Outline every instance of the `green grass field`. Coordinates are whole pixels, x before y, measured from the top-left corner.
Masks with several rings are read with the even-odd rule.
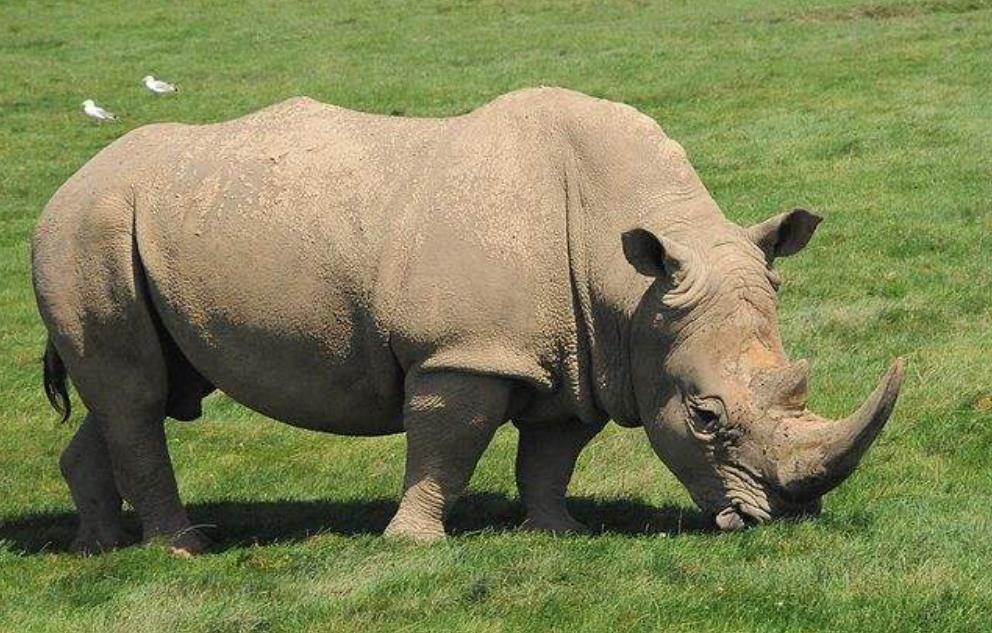
[[[5,0],[0,15],[0,631],[911,631],[986,631],[992,624],[992,2],[980,0],[744,2],[429,1],[376,3],[184,3],[182,7],[125,2],[42,3]],[[500,431],[453,516],[454,538],[430,547],[381,540],[378,535],[396,506],[402,475],[403,438],[354,439],[294,431],[213,395],[202,422],[167,425],[182,492],[194,518],[219,543],[213,554],[179,561],[158,547],[137,547],[87,559],[65,553],[76,519],[56,461],[79,419],[60,427],[42,395],[39,358],[45,341],[30,287],[28,237],[43,205],[59,185],[102,147],[134,127],[157,121],[214,122],[300,94],[364,111],[435,116],[462,113],[514,88],[544,84],[565,86],[639,107],[686,147],[697,170],[730,219],[746,224],[798,204],[817,210],[827,219],[805,253],[782,263],[781,324],[789,353],[814,363],[813,407],[839,417],[861,401],[894,355],[907,356],[909,368],[901,402],[890,424],[855,476],[825,499],[825,513],[817,521],[768,525],[730,536],[707,531],[687,495],[651,452],[642,431],[611,427],[584,452],[571,489],[574,514],[600,532],[589,538],[524,534],[512,473],[515,431]],[[92,126],[78,110],[86,97],[119,112],[118,125]],[[156,100],[139,83],[149,73],[182,83],[179,97]]]

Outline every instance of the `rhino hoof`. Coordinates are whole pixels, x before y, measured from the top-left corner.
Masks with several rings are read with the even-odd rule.
[[[170,537],[162,537],[149,539],[148,543],[157,543],[163,545],[174,555],[180,558],[191,558],[196,555],[203,553],[209,549],[212,541],[197,529],[190,527]]]
[[[414,525],[407,523],[394,520],[388,525],[383,534],[385,538],[393,540],[403,540],[426,544],[440,541],[445,539],[446,535],[442,527],[427,527],[420,525]]]
[[[96,555],[123,547],[132,543],[136,540],[132,537],[122,530],[116,530],[108,534],[80,533],[75,537],[70,546],[70,552],[84,556]]]

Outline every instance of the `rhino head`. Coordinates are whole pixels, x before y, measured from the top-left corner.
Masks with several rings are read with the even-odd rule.
[[[631,381],[639,414],[654,449],[704,511],[712,513],[719,529],[732,530],[779,517],[819,513],[821,497],[848,477],[890,416],[899,392],[903,374],[902,360],[896,360],[874,392],[849,418],[833,422],[807,410],[809,369],[806,361],[790,362],[785,355],[778,330],[776,292],[780,281],[773,268],[774,259],[799,252],[811,238],[821,218],[797,208],[746,229],[723,220],[704,236],[677,225],[661,229],[643,225],[623,234],[624,255],[639,273],[655,279],[634,312],[630,337]]]

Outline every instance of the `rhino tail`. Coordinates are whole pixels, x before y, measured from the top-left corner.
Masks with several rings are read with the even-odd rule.
[[[52,407],[61,414],[61,424],[69,419],[71,412],[71,402],[68,391],[67,380],[67,371],[64,363],[49,338],[43,358],[43,375],[45,394]]]

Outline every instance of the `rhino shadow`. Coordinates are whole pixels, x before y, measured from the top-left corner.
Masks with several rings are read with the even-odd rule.
[[[332,534],[347,536],[379,535],[384,530],[398,505],[395,498],[375,498],[367,500],[332,501],[326,500],[227,501],[192,503],[187,506],[191,521],[214,541],[211,551],[217,552],[248,546],[303,541],[315,535]],[[674,505],[654,506],[635,500],[571,497],[568,504],[573,516],[590,527],[597,534],[610,534],[636,537],[663,534],[674,536],[684,533],[713,531],[712,521],[696,509]],[[33,554],[67,551],[75,532],[77,519],[72,511],[32,514],[0,520],[0,545],[11,551]],[[449,533],[454,536],[481,531],[507,532],[518,529],[524,518],[524,511],[518,500],[504,494],[480,492],[466,495],[455,506],[447,523]],[[133,512],[125,512],[125,527],[133,534],[140,534],[138,519]]]

